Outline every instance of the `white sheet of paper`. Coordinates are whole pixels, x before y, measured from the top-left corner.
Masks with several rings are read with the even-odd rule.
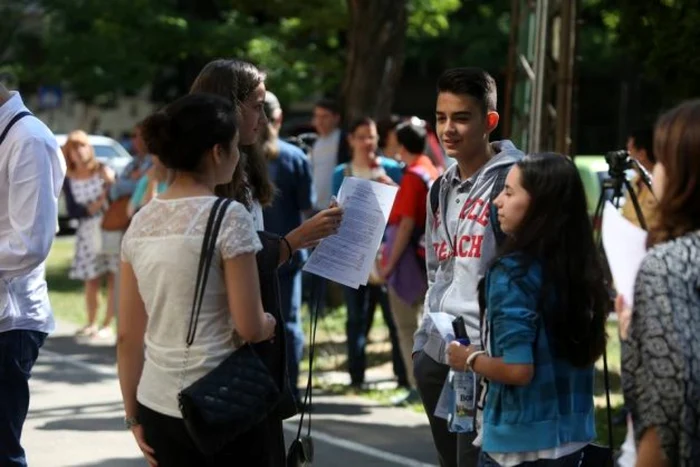
[[[313,252],[304,266],[304,270],[341,284],[357,289],[361,285],[366,285],[378,251],[398,189],[397,187],[354,177],[346,177],[339,191],[338,202],[344,210],[343,220],[337,234],[323,240]]]
[[[444,312],[430,312],[429,316],[443,339],[448,343],[455,339],[454,331],[452,326],[452,322],[455,318],[455,316]]]
[[[646,243],[647,233],[624,218],[621,214],[610,202],[606,202],[603,213],[602,230],[602,241],[616,288],[619,294],[623,295],[627,304],[631,305],[633,301],[634,285],[639,268],[646,253]]]

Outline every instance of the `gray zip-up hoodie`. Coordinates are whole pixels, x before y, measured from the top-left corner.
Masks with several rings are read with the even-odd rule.
[[[429,316],[430,312],[443,312],[464,318],[469,338],[473,344],[478,345],[480,341],[480,330],[477,285],[496,253],[496,239],[492,223],[498,219],[491,219],[491,202],[502,188],[506,175],[514,163],[523,157],[523,153],[515,147],[511,141],[491,142],[495,155],[475,174],[466,181],[460,181],[456,164],[449,168],[440,179],[438,208],[434,215],[431,207],[430,196],[428,196],[425,238],[428,285],[422,322],[414,337],[413,353],[422,350],[435,361],[445,363],[445,343]],[[458,203],[450,207],[447,203]]]

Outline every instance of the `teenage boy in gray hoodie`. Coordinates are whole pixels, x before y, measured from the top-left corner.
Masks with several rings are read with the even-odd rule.
[[[445,343],[429,316],[430,312],[443,312],[464,318],[469,339],[475,345],[480,344],[480,327],[477,285],[495,254],[497,246],[503,237],[492,201],[502,189],[508,170],[524,154],[509,141],[489,142],[489,136],[498,125],[499,115],[496,111],[497,95],[495,81],[489,74],[479,68],[456,68],[445,71],[437,83],[436,125],[439,138],[446,153],[457,161],[433,185],[428,196],[425,238],[429,289],[426,296],[422,322],[414,337],[413,355],[415,376],[419,392],[429,420],[441,467],[476,467],[480,449],[471,445],[476,433],[458,436],[448,431],[446,420],[434,416],[435,408],[449,370],[445,358]]]

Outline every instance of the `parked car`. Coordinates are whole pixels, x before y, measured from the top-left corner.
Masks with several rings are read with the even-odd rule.
[[[132,159],[132,157],[120,143],[113,139],[108,137],[96,135],[88,135],[88,140],[94,149],[97,160],[101,163],[111,168],[117,175],[121,174]],[[60,231],[64,232],[72,230],[76,227],[77,220],[69,218],[63,193],[62,193],[58,201],[58,217]],[[60,146],[64,145],[67,139],[67,135],[63,134],[57,134],[56,138]]]

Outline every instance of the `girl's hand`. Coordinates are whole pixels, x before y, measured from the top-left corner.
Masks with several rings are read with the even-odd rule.
[[[327,237],[337,233],[342,221],[343,209],[339,207],[333,207],[322,211],[306,221],[296,229],[289,233],[286,237],[295,251],[299,249],[314,246]]]
[[[615,310],[617,314],[618,318],[620,337],[622,340],[626,340],[628,338],[629,328],[631,322],[632,310],[627,304],[625,300],[623,295],[618,294],[615,301]]]
[[[272,340],[275,336],[276,324],[276,320],[273,315],[269,314],[270,313],[265,313],[266,322],[265,323],[265,336],[266,336],[264,340]]]
[[[468,356],[476,350],[472,345],[468,346],[465,346],[456,341],[450,342],[446,350],[447,363],[454,371],[465,371],[466,363]]]
[[[138,445],[147,461],[150,467],[157,467],[158,464],[155,458],[155,450],[146,443],[145,438],[143,427],[142,425],[134,425],[131,429],[132,433],[134,436]]]

